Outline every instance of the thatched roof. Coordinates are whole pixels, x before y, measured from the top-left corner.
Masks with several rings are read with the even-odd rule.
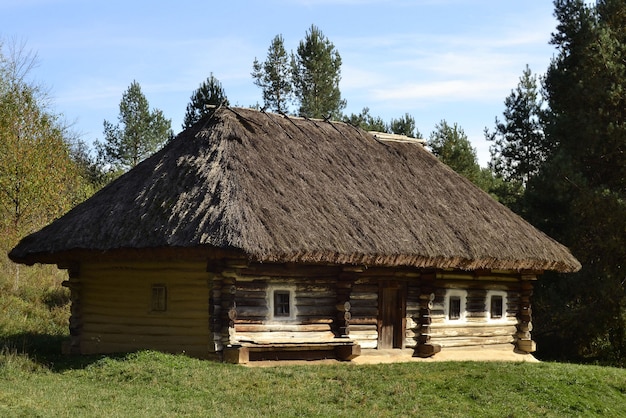
[[[68,262],[86,254],[110,254],[120,250],[143,251],[168,248],[208,253],[217,249],[239,251],[253,261],[327,263],[471,269],[555,270],[565,272],[578,270],[580,265],[567,249],[536,229],[440,162],[418,143],[380,141],[365,131],[343,123],[285,117],[246,109],[222,108],[212,117],[185,131],[160,151],[45,228],[23,239],[10,253],[11,260],[23,263],[45,262],[49,263]]]

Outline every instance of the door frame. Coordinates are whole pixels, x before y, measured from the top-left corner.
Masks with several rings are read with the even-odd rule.
[[[377,349],[385,349],[389,348],[400,349],[404,348],[406,337],[406,283],[395,280],[379,280],[377,329],[378,333]],[[383,347],[384,337],[384,327],[386,319],[391,319],[393,330],[392,342],[391,347]],[[397,306],[388,308],[385,304],[390,302],[385,299],[385,290],[394,290],[396,293]],[[391,318],[386,318],[387,312],[392,312]]]

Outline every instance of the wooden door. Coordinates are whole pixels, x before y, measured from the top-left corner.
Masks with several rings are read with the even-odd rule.
[[[405,307],[405,301],[401,286],[382,285],[379,294],[379,317],[378,322],[379,326],[378,335],[378,349],[402,348],[404,343],[405,323],[404,317]]]

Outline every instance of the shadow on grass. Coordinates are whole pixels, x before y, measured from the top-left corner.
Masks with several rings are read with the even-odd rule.
[[[67,355],[62,353],[62,346],[64,341],[67,341],[68,336],[64,335],[55,335],[26,332],[2,336],[0,336],[0,355],[18,355],[26,357],[35,363],[53,372],[61,372],[67,370],[84,368],[89,365],[101,359],[104,355]],[[106,355],[111,358],[122,357],[126,354],[118,355]]]

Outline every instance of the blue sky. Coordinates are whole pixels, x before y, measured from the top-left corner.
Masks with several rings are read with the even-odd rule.
[[[250,74],[255,57],[264,61],[273,36],[282,33],[287,50],[295,50],[312,23],[318,26],[342,56],[341,92],[347,103],[346,113],[358,113],[367,105],[371,114],[387,121],[407,113],[414,117],[423,136],[428,137],[437,123],[444,119],[463,128],[477,151],[481,165],[486,165],[490,155],[483,133],[485,127],[493,129],[495,116],[501,117],[504,99],[516,85],[527,63],[534,73],[543,74],[555,52],[549,41],[556,24],[551,0],[512,1],[478,0],[352,0],[176,1],[0,0],[0,37],[6,42],[15,38],[37,54],[39,65],[30,75],[50,89],[54,112],[63,114],[88,144],[102,137],[104,119],[116,123],[121,96],[134,79],[138,81],[152,108],[160,108],[171,121],[174,132],[180,132],[186,106],[192,93],[211,73],[221,81],[231,104],[247,106],[262,102],[261,90],[253,84]]]

